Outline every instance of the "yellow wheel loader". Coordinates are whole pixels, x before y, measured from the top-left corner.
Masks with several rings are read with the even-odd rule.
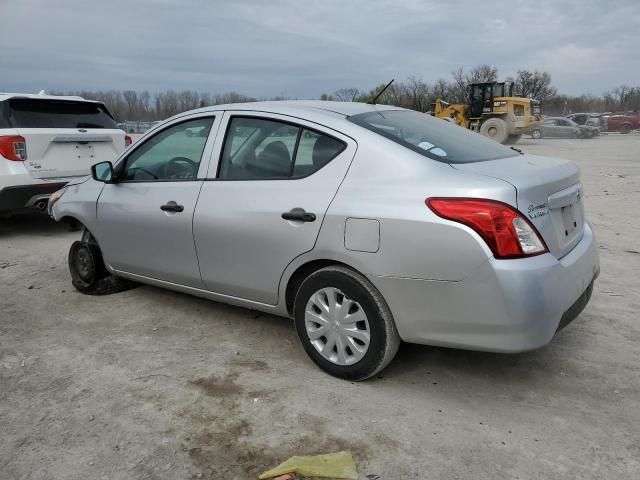
[[[469,85],[468,104],[451,104],[439,99],[431,106],[431,114],[439,118],[454,122],[462,127],[470,129],[504,144],[512,144],[518,141],[523,134],[531,132],[542,125],[544,118],[541,114],[540,103],[536,100],[512,96],[513,84],[502,82],[492,82],[490,83],[474,83]]]

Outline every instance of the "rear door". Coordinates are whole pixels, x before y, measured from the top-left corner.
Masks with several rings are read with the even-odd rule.
[[[217,174],[215,168],[208,173],[209,180],[204,182],[194,216],[194,235],[202,278],[206,288],[217,293],[269,304],[277,304],[279,280],[288,264],[300,255],[313,249],[326,212],[344,177],[356,151],[356,145],[353,140],[334,131],[300,119],[279,115],[254,112],[226,112],[220,131],[226,131],[226,137],[218,140],[214,155],[220,159]]]
[[[119,129],[104,105],[96,102],[69,100],[22,98],[11,98],[9,102],[9,119],[17,134],[25,138],[27,153],[27,160],[24,164],[32,177],[42,179],[64,178],[89,174],[91,165],[103,161],[112,161],[125,149],[125,133]]]

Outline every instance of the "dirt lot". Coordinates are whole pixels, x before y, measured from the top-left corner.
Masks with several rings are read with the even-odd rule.
[[[78,236],[39,216],[23,216],[0,222],[0,479],[248,479],[294,454],[313,454],[349,449],[355,454],[361,479],[550,479],[554,478],[615,479],[639,478],[640,466],[640,219],[640,135],[611,135],[591,140],[522,140],[518,146],[528,152],[571,158],[582,166],[588,216],[596,228],[603,268],[588,309],[544,349],[526,354],[504,355],[405,345],[382,376],[358,385],[331,378],[312,365],[298,344],[290,321],[150,287],[104,297],[84,297],[71,287],[66,265],[67,246]]]

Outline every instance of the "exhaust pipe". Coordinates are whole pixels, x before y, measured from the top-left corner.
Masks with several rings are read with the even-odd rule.
[[[35,203],[35,208],[41,211],[45,210],[47,207],[48,201],[44,199],[40,200]]]

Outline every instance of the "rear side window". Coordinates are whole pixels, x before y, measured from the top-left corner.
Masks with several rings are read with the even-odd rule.
[[[434,160],[447,163],[470,163],[510,157],[515,156],[516,152],[490,139],[454,124],[419,112],[404,110],[389,110],[372,112],[350,116],[348,120],[406,147],[411,150]]]
[[[118,129],[117,124],[103,105],[98,103],[61,100],[27,99],[10,99],[9,104],[9,117],[13,128],[97,128]]]
[[[226,136],[218,175],[220,179],[239,180],[277,179],[299,178],[310,175],[324,166],[346,148],[345,143],[322,133],[288,123],[263,118],[233,117],[230,121]]]

